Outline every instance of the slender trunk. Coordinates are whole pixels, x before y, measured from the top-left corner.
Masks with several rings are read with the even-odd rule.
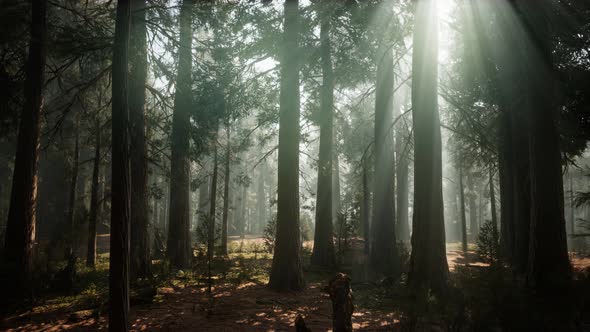
[[[192,104],[191,90],[192,80],[192,39],[193,33],[191,24],[194,0],[183,0],[180,12],[180,36],[176,90],[174,102],[174,109],[172,118],[170,192],[169,221],[167,247],[167,256],[174,268],[185,268],[189,266],[192,255],[190,240],[190,198],[189,194],[190,162],[189,155],[190,141],[190,115]]]
[[[117,7],[112,66],[112,172],[111,195],[111,224],[110,247],[109,294],[109,331],[129,331],[129,265],[130,253],[129,249],[130,213],[130,168],[128,127],[129,129],[129,111],[127,101],[128,48],[130,28],[130,1],[119,0]]]
[[[463,252],[466,252],[468,248],[467,245],[467,224],[466,220],[465,197],[464,190],[463,177],[462,166],[459,166],[459,192],[460,200],[461,228],[461,232],[462,248]]]
[[[491,216],[491,220],[493,228],[493,235],[494,243],[498,243],[498,225],[497,220],[496,203],[493,172],[491,168],[489,171],[489,190],[490,198]]]
[[[333,160],[331,182],[332,190],[332,205],[331,203],[332,219],[333,223],[335,223],[340,213],[343,213],[341,206],[340,191],[340,173],[339,158],[339,154],[335,145],[336,132],[333,128],[333,144],[332,150]]]
[[[368,180],[368,170],[369,166],[368,160],[366,157],[362,162],[362,184],[363,190],[361,211],[362,215],[363,228],[364,236],[364,251],[367,256],[370,252],[371,235],[370,222],[370,212],[369,208],[370,204],[370,194]]]
[[[43,93],[45,81],[44,71],[46,58],[47,21],[46,17],[47,1],[33,1],[32,5],[31,28],[31,38],[26,66],[26,76],[24,88],[24,103],[19,125],[11,193],[6,232],[5,249],[5,257],[7,262],[12,262],[10,268],[14,282],[8,283],[15,295],[22,296],[30,291],[32,252],[35,236],[36,219],[35,215],[37,192],[37,179],[40,121],[43,105]]]
[[[247,185],[243,184],[241,188],[241,197],[239,201],[239,212],[237,218],[238,216],[238,228],[240,239],[244,239],[245,237],[246,230],[247,226],[247,211],[246,207],[247,197]]]
[[[75,253],[75,220],[76,198],[79,168],[79,159],[80,155],[79,140],[79,115],[76,115],[74,126],[74,147],[71,167],[70,189],[69,193],[68,210],[66,221],[67,221],[67,237],[66,241],[67,245],[64,259],[69,260]]]
[[[406,137],[407,133],[405,129],[402,120],[397,128],[396,134],[397,158],[397,175],[396,197],[397,203],[396,217],[397,225],[396,234],[400,241],[409,241],[410,237],[409,230],[409,196],[409,164],[408,157],[409,143]]]
[[[266,206],[265,183],[265,178],[267,166],[266,161],[261,164],[260,171],[258,177],[257,202],[257,206],[256,210],[257,210],[256,234],[261,234],[265,224],[266,220],[266,209],[265,204]]]
[[[467,176],[467,180],[469,193],[468,195],[469,205],[469,218],[470,238],[472,242],[475,242],[477,238],[478,232],[477,210],[476,197],[476,193],[473,176],[470,172]]]
[[[332,159],[338,159],[337,153],[334,157],[333,144],[333,106],[334,100],[333,95],[334,81],[331,56],[330,33],[330,21],[331,17],[329,8],[322,8],[321,17],[320,39],[321,43],[320,47],[323,79],[321,91],[320,138],[318,169],[317,192],[314,243],[311,259],[312,264],[323,267],[332,267],[336,262],[333,239],[333,193],[332,189],[333,172]],[[339,181],[337,180],[339,191]]]
[[[300,253],[299,185],[300,102],[299,83],[299,6],[299,0],[286,0],[284,4],[284,27],[281,60],[279,132],[278,167],[278,190],[277,229],[274,252],[269,284],[270,288],[278,291],[301,290],[304,284],[301,266]]]
[[[147,166],[146,132],[145,123],[145,85],[147,77],[147,64],[146,19],[145,0],[132,2],[132,7],[129,54],[130,61],[129,72],[129,84],[130,141],[131,147],[130,152],[132,172],[131,177],[131,254],[130,271],[133,278],[145,278],[151,274],[151,264],[148,225],[148,206],[147,183],[148,179]]]
[[[101,136],[100,120],[98,116],[97,116],[95,128],[95,154],[93,163],[93,167],[91,191],[90,215],[88,229],[86,266],[94,268],[96,263],[96,242],[99,202],[99,185],[101,150]]]
[[[446,257],[444,218],[442,190],[442,156],[440,123],[437,100],[438,64],[437,57],[438,39],[436,5],[435,1],[430,0],[416,1],[416,10],[412,72],[414,73],[412,81],[412,99],[414,138],[414,183],[413,229],[411,242],[412,248],[408,281],[415,288],[428,288],[438,291],[442,291],[447,287],[448,277],[448,265]]]
[[[197,234],[201,228],[206,224],[206,219],[209,212],[210,204],[210,195],[209,188],[210,190],[209,178],[208,176],[204,176],[199,187],[198,219],[197,224],[196,230]]]
[[[224,195],[223,210],[222,223],[221,246],[221,255],[227,256],[228,252],[227,248],[228,240],[228,236],[227,231],[228,227],[229,205],[230,200],[229,197],[230,173],[231,144],[230,137],[231,139],[230,127],[228,123],[226,126],[226,134],[227,136],[225,160],[224,177]]]
[[[215,236],[216,212],[217,181],[218,173],[218,165],[217,144],[218,143],[214,142],[213,159],[213,171],[211,185],[210,205],[209,216],[207,226],[207,255],[210,262],[214,254]]]

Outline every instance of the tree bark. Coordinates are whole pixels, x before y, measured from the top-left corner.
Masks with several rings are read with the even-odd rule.
[[[462,165],[459,165],[459,189],[460,203],[461,225],[461,233],[462,249],[464,253],[467,252],[468,247],[467,242],[467,223],[466,218],[465,199],[463,179]]]
[[[383,47],[377,55],[378,59],[375,104],[374,143],[374,189],[373,212],[373,244],[371,251],[370,264],[375,271],[391,276],[397,276],[400,271],[399,260],[396,243],[395,224],[395,162],[393,146],[393,96],[394,90],[393,53],[392,49]]]
[[[333,332],[352,332],[352,316],[354,309],[351,285],[351,279],[345,274],[339,273],[330,281],[328,286],[324,288],[324,291],[329,294],[332,304],[332,310]]]
[[[67,223],[67,237],[66,242],[67,244],[64,259],[75,262],[74,256],[75,244],[75,221],[76,199],[77,188],[79,168],[79,159],[80,155],[79,140],[79,115],[76,113],[74,123],[74,146],[71,167],[71,171],[70,186],[67,217],[66,219]]]
[[[300,102],[299,83],[299,23],[298,0],[286,0],[284,4],[284,27],[281,60],[279,136],[278,161],[278,188],[277,229],[274,252],[269,284],[270,289],[278,291],[300,290],[305,286],[301,268],[300,253],[299,185]]]
[[[442,160],[440,123],[437,100],[437,68],[438,64],[437,57],[438,40],[436,4],[431,0],[416,1],[416,10],[412,72],[413,72],[412,93],[414,140],[414,168],[415,172],[412,243],[412,249],[408,279],[410,285],[416,288],[428,288],[438,291],[446,290],[448,279],[448,265],[446,257],[444,219],[442,191]]]
[[[330,22],[331,16],[329,5],[324,3],[320,15],[321,19],[320,36],[320,49],[323,80],[321,89],[320,122],[320,138],[317,187],[314,243],[311,261],[313,265],[330,268],[334,265],[336,260],[334,251],[333,232],[333,193],[332,189],[333,173],[332,159],[334,158],[333,143],[333,108],[334,99],[333,95],[334,81],[331,56],[330,33],[331,26]]]
[[[362,161],[362,184],[363,188],[362,203],[361,210],[363,222],[364,242],[364,251],[367,256],[370,254],[371,233],[370,218],[370,195],[368,174],[369,164],[368,159],[365,157]]]
[[[225,162],[224,175],[224,197],[223,206],[222,223],[221,246],[221,255],[227,256],[228,252],[227,248],[228,240],[228,236],[227,232],[228,228],[229,206],[230,198],[229,200],[230,172],[231,144],[230,140],[231,136],[229,122],[226,126],[226,137],[227,141],[226,146]]]
[[[185,268],[189,266],[191,257],[190,230],[190,203],[189,194],[190,162],[189,155],[190,141],[190,110],[192,106],[192,96],[191,92],[192,78],[191,74],[192,70],[192,13],[194,0],[183,0],[180,12],[180,41],[178,53],[178,69],[172,121],[171,148],[171,157],[169,221],[167,247],[167,256],[174,268]]]
[[[5,257],[7,262],[12,262],[9,268],[14,279],[10,286],[15,295],[24,295],[28,292],[31,279],[32,250],[35,241],[37,184],[38,156],[40,124],[40,119],[43,107],[43,94],[45,82],[44,70],[46,58],[47,24],[47,1],[32,1],[31,31],[31,38],[26,66],[26,76],[24,88],[24,104],[19,125],[11,193],[6,232],[5,249]]]
[[[256,233],[261,235],[267,220],[266,213],[266,205],[265,182],[265,176],[267,172],[267,166],[265,160],[260,166],[261,167],[259,173],[258,178],[257,201],[257,226],[255,231]]]
[[[398,240],[406,242],[410,240],[409,221],[409,162],[408,158],[409,148],[409,143],[405,136],[409,133],[406,132],[402,119],[397,127],[396,136],[397,163],[396,174],[397,179],[396,194],[397,205],[396,214],[396,218],[397,226],[396,233]]]
[[[88,231],[86,265],[89,267],[94,268],[96,264],[96,242],[99,202],[99,185],[101,150],[101,132],[100,119],[97,114],[95,129],[95,154],[93,163],[93,167],[91,191],[91,196],[90,213]]]
[[[210,263],[214,255],[215,241],[215,234],[216,212],[217,181],[218,175],[218,164],[217,145],[216,138],[213,143],[213,170],[211,183],[210,200],[210,208],[208,216],[207,231],[207,252],[208,260]],[[218,129],[216,134],[217,136]]]
[[[468,187],[469,193],[469,212],[470,232],[471,240],[474,244],[476,242],[478,234],[478,222],[477,215],[478,217],[477,208],[476,197],[476,193],[473,176],[470,172],[467,176]]]
[[[490,200],[491,216],[491,220],[493,228],[493,235],[494,243],[498,243],[499,238],[498,229],[497,215],[496,204],[494,181],[493,172],[491,168],[489,171],[489,188]]]
[[[128,48],[130,28],[130,2],[125,0],[119,0],[117,6],[113,52],[112,69],[112,170],[111,197],[111,224],[110,247],[109,294],[109,331],[129,331],[129,259],[130,203],[130,169],[128,129],[129,125],[129,113],[127,95]]]
[[[130,62],[129,71],[129,102],[130,124],[130,141],[131,147],[130,152],[132,172],[131,177],[131,254],[130,269],[132,278],[144,278],[151,275],[151,264],[148,225],[148,211],[147,180],[148,182],[147,165],[146,130],[145,125],[145,87],[147,76],[147,64],[146,19],[145,0],[132,2],[132,7],[129,55]]]

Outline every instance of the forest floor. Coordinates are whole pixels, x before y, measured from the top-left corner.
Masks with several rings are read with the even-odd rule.
[[[271,291],[266,287],[271,259],[270,255],[258,252],[261,239],[251,238],[243,242],[233,239],[229,259],[216,262],[211,295],[209,297],[206,271],[200,270],[185,272],[181,271],[172,276],[168,275],[160,280],[146,300],[140,295],[132,296],[131,318],[133,331],[149,331],[153,330],[176,331],[280,331],[292,330],[296,316],[301,313],[311,331],[326,331],[331,329],[331,303],[328,295],[321,291],[332,274],[327,272],[308,270],[304,271],[308,283],[304,291],[284,294]],[[0,329],[10,331],[94,331],[107,330],[107,319],[105,306],[108,260],[103,255],[98,271],[79,271],[78,278],[84,281],[68,296],[46,295],[30,310],[4,318],[0,324]],[[365,263],[362,242],[355,240],[341,261],[344,270],[352,276],[355,306],[353,317],[353,328],[358,331],[381,331],[402,330],[403,305],[400,301],[401,293],[392,294],[391,288],[379,282],[369,282],[357,268]],[[449,265],[452,271],[461,266],[484,267],[472,249],[464,256],[458,245],[452,244],[447,247]],[[576,269],[590,266],[590,257],[572,257],[573,264]]]

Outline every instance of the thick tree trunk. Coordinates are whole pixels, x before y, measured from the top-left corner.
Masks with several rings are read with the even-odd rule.
[[[132,8],[129,55],[130,60],[129,73],[129,102],[130,124],[130,141],[131,147],[130,152],[132,172],[131,177],[131,253],[130,270],[132,278],[145,278],[151,274],[151,264],[148,225],[148,207],[147,184],[148,179],[147,168],[147,157],[145,115],[145,85],[147,77],[147,62],[146,21],[145,0],[141,0],[132,2]]]
[[[26,76],[24,88],[24,104],[19,125],[11,193],[6,232],[5,248],[4,249],[6,261],[10,263],[11,276],[15,279],[9,285],[15,295],[24,295],[29,291],[28,287],[31,279],[32,250],[34,246],[36,221],[35,216],[37,192],[37,176],[40,121],[43,105],[43,93],[45,82],[44,72],[46,56],[47,22],[46,16],[47,6],[47,1],[33,1],[32,5],[31,28],[31,37],[26,68]]]
[[[461,236],[462,248],[463,252],[466,252],[468,248],[467,245],[467,223],[466,218],[465,199],[462,167],[460,164],[459,169],[459,186],[460,206]]]
[[[231,136],[229,123],[226,126],[226,137],[227,141],[226,146],[225,162],[224,171],[224,199],[223,204],[221,244],[221,255],[227,256],[228,252],[227,248],[228,240],[228,234],[227,232],[228,228],[229,206],[230,198],[229,200],[230,172],[231,144],[230,140]]]
[[[399,272],[399,260],[396,243],[395,224],[395,162],[393,146],[393,95],[394,91],[393,52],[391,48],[383,49],[377,54],[378,62],[375,103],[374,152],[374,189],[373,212],[373,245],[371,249],[371,265],[374,270],[390,276],[396,276]]]
[[[74,256],[75,246],[75,221],[76,199],[77,188],[79,168],[80,149],[79,146],[79,116],[77,113],[74,123],[74,146],[71,167],[71,171],[70,186],[67,216],[66,218],[67,224],[67,235],[66,244],[67,242],[64,258],[69,261],[75,262]]]
[[[190,162],[189,155],[190,141],[190,114],[192,103],[191,85],[192,81],[192,29],[191,25],[194,0],[183,0],[180,12],[180,37],[177,80],[172,121],[171,148],[171,159],[169,221],[167,247],[167,256],[174,268],[185,268],[189,266],[191,257],[190,230],[190,203],[189,194]]]
[[[514,171],[514,164],[512,161],[512,150],[511,141],[512,141],[510,128],[511,124],[510,116],[503,110],[500,116],[500,137],[498,145],[498,152],[500,195],[500,254],[511,262],[511,257],[514,245],[514,195],[514,179],[513,175]]]
[[[530,236],[527,272],[527,283],[538,291],[545,292],[561,292],[569,285],[571,278],[571,268],[567,251],[564,211],[564,196],[559,133],[557,127],[558,109],[554,101],[555,84],[549,9],[551,5],[549,1],[542,1],[534,4],[520,0],[519,5],[523,13],[524,25],[532,27],[528,34],[529,40],[525,45],[527,59],[535,60],[522,63],[527,73],[528,105],[527,119],[530,123],[529,144],[529,154],[531,195]]]
[[[129,125],[129,115],[127,95],[128,48],[130,28],[130,1],[118,0],[113,51],[112,72],[112,171],[111,196],[111,224],[110,247],[109,294],[109,331],[129,331],[129,269],[130,193],[130,169],[128,129]]]
[[[86,264],[89,267],[94,268],[96,263],[96,241],[99,205],[99,185],[101,150],[101,130],[99,117],[97,116],[95,128],[95,154],[93,163],[93,167],[91,191],[91,196],[90,213],[88,229]]]
[[[321,18],[320,38],[321,42],[320,47],[323,79],[321,91],[320,120],[320,138],[317,189],[314,244],[311,259],[311,264],[323,267],[332,267],[336,262],[333,239],[333,193],[332,189],[333,171],[332,159],[334,158],[333,143],[333,106],[334,100],[333,95],[334,81],[331,56],[330,33],[330,25],[331,13],[326,3],[320,14]]]
[[[438,40],[436,3],[430,0],[417,1],[414,38],[413,65],[412,95],[414,134],[414,167],[415,173],[413,217],[412,248],[408,281],[414,287],[423,287],[441,291],[447,287],[448,277],[448,265],[446,257],[444,219],[442,191],[442,159],[440,123],[437,100],[437,51]]]
[[[281,60],[281,72],[278,165],[278,190],[277,229],[273,261],[270,275],[269,288],[279,291],[300,290],[305,286],[301,268],[300,253],[299,185],[300,102],[299,83],[299,23],[298,0],[286,0],[284,4],[284,27]]]

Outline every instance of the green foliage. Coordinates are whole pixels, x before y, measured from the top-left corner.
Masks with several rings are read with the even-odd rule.
[[[485,262],[491,264],[496,264],[499,259],[499,249],[498,236],[494,230],[494,226],[491,220],[487,220],[480,229],[477,241],[476,251],[478,256]]]
[[[272,253],[273,253],[276,236],[276,229],[277,219],[275,214],[272,219],[268,221],[268,222],[264,229],[263,233],[263,237],[264,245],[266,249],[267,252]]]

